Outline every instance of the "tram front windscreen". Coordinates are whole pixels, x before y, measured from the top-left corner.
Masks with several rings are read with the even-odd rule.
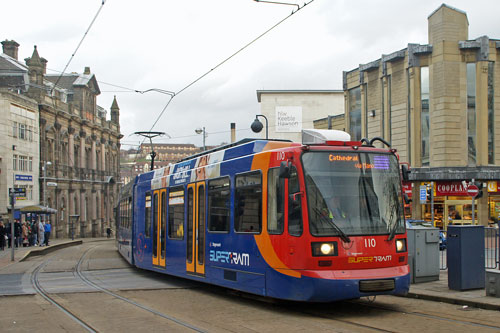
[[[311,234],[315,236],[362,235],[378,235],[400,233],[405,233],[403,212],[401,184],[398,161],[395,155],[388,153],[348,152],[306,152],[302,156],[309,216],[309,225]]]

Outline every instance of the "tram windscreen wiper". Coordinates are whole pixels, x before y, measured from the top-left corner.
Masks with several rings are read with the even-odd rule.
[[[333,219],[329,219],[322,215],[322,212],[317,208],[315,208],[315,211],[318,216],[325,222],[330,225],[336,230],[339,235],[340,238],[346,243],[350,243],[351,241],[351,239],[343,232],[341,228],[336,225],[333,221]]]

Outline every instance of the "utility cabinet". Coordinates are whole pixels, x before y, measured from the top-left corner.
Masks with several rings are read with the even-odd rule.
[[[448,288],[454,290],[458,290],[481,289],[485,288],[485,245],[484,236],[485,238],[484,226],[448,226],[447,235],[447,256],[448,278]]]
[[[411,283],[418,283],[439,280],[439,229],[417,226],[407,229],[408,251],[408,260],[410,267]]]

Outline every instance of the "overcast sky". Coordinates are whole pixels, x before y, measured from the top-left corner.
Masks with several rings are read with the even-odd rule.
[[[236,122],[237,139],[256,136],[250,130],[251,123],[260,110],[255,90],[308,89],[342,89],[342,72],[406,47],[408,43],[427,44],[427,17],[442,4],[441,0],[406,1],[402,0],[315,0],[292,16],[266,35],[188,88],[184,88],[291,13],[297,7],[260,3],[250,0],[107,0],[66,71],[82,73],[87,65],[96,76],[101,90],[97,103],[108,111],[116,94],[119,107],[123,149],[142,140],[132,132],[149,130],[170,99],[169,95],[153,92],[139,94],[131,91],[156,88],[181,93],[174,97],[153,130],[167,132],[173,139],[163,138],[157,142],[193,143],[201,147],[202,138],[194,129],[205,126],[208,146],[230,141],[230,122]],[[101,0],[18,0],[1,2],[0,40],[15,40],[20,44],[19,59],[30,57],[36,44],[40,55],[48,60],[48,74],[54,74],[64,69],[102,4]],[[445,3],[468,13],[470,40],[483,35],[500,39],[500,1],[482,0],[454,0]],[[304,1],[290,1],[303,6]]]

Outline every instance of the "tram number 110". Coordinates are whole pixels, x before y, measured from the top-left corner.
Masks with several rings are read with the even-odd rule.
[[[372,238],[373,239],[364,239],[364,244],[366,248],[372,248],[376,247],[376,240]]]

